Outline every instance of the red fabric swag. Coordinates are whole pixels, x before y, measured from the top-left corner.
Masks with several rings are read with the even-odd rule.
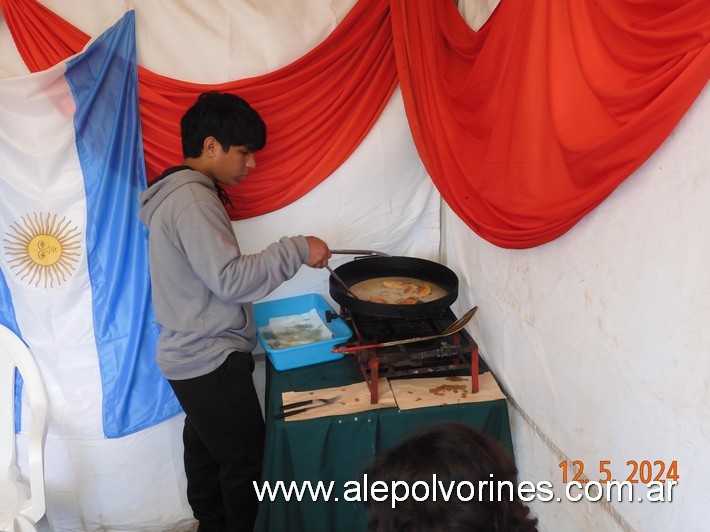
[[[44,70],[80,51],[89,40],[89,36],[68,22],[59,17],[36,0],[0,0],[0,7],[16,46],[27,68],[32,72]]]
[[[452,2],[391,0],[392,22],[398,70],[407,115],[418,150],[429,173],[445,200],[467,225],[484,239],[502,247],[525,248],[544,244],[563,234],[608,196],[628,176],[636,170],[667,137],[705,85],[710,74],[710,3],[705,0],[674,1],[570,0],[502,0],[487,23],[476,33],[464,22]]]

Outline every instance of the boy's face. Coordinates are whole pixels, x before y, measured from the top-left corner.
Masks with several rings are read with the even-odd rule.
[[[209,177],[220,184],[229,186],[234,185],[246,177],[249,171],[256,166],[254,153],[247,146],[231,146],[226,152],[218,142],[212,148],[208,166],[205,170]]]

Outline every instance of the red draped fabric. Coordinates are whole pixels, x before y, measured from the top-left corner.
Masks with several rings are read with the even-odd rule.
[[[57,15],[35,0],[0,0],[0,8],[18,50],[23,60],[30,71],[35,72],[47,69],[81,50],[88,41],[89,36]]]
[[[290,65],[262,76],[220,84],[195,84],[168,78],[139,67],[138,75],[141,118],[147,174],[150,181],[166,168],[182,162],[179,122],[182,115],[200,93],[209,90],[232,92],[245,98],[262,116],[267,124],[268,145],[259,154],[257,167],[248,178],[234,187],[225,187],[236,206],[228,209],[231,219],[243,219],[274,211],[300,198],[335,171],[350,155],[376,122],[397,84],[394,53],[389,22],[389,7],[386,0],[360,0],[323,43]],[[44,8],[35,0],[0,0],[2,8],[23,59],[32,70],[44,69],[80,50],[89,38],[79,30],[67,31],[68,23]],[[63,48],[65,55],[54,52]],[[72,43],[73,49],[62,45]]]
[[[229,191],[238,206],[233,219],[249,217],[275,210],[301,197],[339,166],[368,132],[390,96],[399,76],[409,123],[422,160],[446,202],[478,235],[501,247],[524,248],[544,244],[563,234],[596,206],[657,149],[702,90],[710,76],[710,1],[698,0],[502,0],[488,22],[477,33],[467,26],[450,0],[359,0],[346,18],[320,46],[291,65],[264,76],[217,85],[189,84],[139,69],[141,114],[149,179],[180,159],[178,118],[202,90],[217,89],[243,94],[263,115],[269,126],[269,141],[249,179]],[[80,48],[87,37],[33,0],[0,0],[1,7],[23,59],[32,70],[45,68]]]
[[[391,0],[391,13],[398,72],[409,123],[420,154],[429,173],[448,205],[480,236],[497,245],[510,248],[526,248],[546,243],[563,234],[594,208],[659,147],[701,91],[710,76],[710,8],[709,0],[502,0],[487,23],[476,33],[463,21],[452,2]]]

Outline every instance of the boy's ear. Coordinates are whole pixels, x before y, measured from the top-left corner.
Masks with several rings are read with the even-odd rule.
[[[216,138],[212,136],[209,136],[204,139],[203,144],[203,155],[210,157],[213,157],[217,152],[220,147],[220,145]]]

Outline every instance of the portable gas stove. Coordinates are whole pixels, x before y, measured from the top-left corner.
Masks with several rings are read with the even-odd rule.
[[[478,392],[479,358],[478,346],[470,335],[463,329],[457,333],[441,338],[402,345],[361,349],[352,355],[358,358],[360,371],[368,385],[372,404],[378,403],[379,377],[391,378],[402,377],[445,375],[471,375],[472,393]],[[367,345],[416,337],[433,336],[440,334],[455,321],[456,317],[451,309],[447,307],[435,310],[431,315],[416,317],[383,317],[359,313],[341,306],[341,317],[353,328],[355,340],[347,345]]]

